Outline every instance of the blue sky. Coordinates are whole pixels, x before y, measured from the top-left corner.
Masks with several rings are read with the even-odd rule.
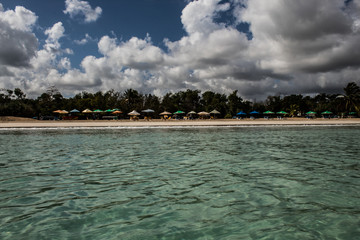
[[[89,0],[0,0],[0,84],[0,88],[12,89],[18,86],[30,96],[36,97],[51,86],[56,86],[65,97],[84,91],[94,92],[111,90],[123,91],[129,88],[161,96],[166,93],[189,89],[209,90],[228,94],[236,89],[244,99],[265,99],[268,95],[334,93],[341,93],[344,86],[349,82],[360,82],[360,0],[319,0],[315,1],[279,0],[131,0],[111,1]]]
[[[62,22],[64,26],[66,36],[61,41],[64,47],[68,47],[73,49],[75,54],[72,56],[72,60],[79,64],[84,57],[90,54],[99,56],[97,49],[97,42],[102,36],[107,35],[114,36],[120,39],[129,39],[134,36],[141,38],[145,38],[147,34],[150,34],[153,43],[159,47],[163,47],[163,39],[168,38],[171,40],[178,40],[185,34],[180,19],[182,10],[186,5],[185,0],[144,0],[136,1],[132,0],[110,1],[104,1],[94,0],[86,1],[93,7],[100,6],[102,10],[102,14],[96,21],[89,23],[85,23],[83,16],[79,15],[73,19],[64,13],[65,7],[65,0],[53,0],[49,1],[37,0],[5,0],[0,1],[5,9],[13,9],[17,6],[23,6],[39,15],[38,22],[39,29],[34,29],[40,41],[45,41],[46,37],[43,30],[50,27],[57,22]],[[87,33],[93,40],[88,44],[79,46],[73,41],[84,39]]]

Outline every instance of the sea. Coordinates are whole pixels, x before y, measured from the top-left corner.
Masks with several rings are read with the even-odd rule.
[[[246,126],[224,127],[151,127],[10,129],[0,129],[0,239],[6,240],[11,239],[87,239],[226,239],[303,239],[359,239],[360,233],[360,126]]]

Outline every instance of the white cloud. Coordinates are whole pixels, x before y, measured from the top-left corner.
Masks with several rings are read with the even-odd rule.
[[[196,33],[209,33],[222,27],[215,23],[214,24],[213,19],[217,13],[223,11],[228,10],[230,6],[228,3],[224,4],[219,4],[220,0],[200,0],[194,1],[189,3],[185,8],[182,13],[181,20],[183,24],[185,29],[189,34]]]
[[[309,93],[341,91],[347,82],[354,81],[360,83],[358,77],[360,73],[360,34],[359,30],[360,14],[360,0],[354,0],[346,5],[341,0],[305,0],[301,1],[293,0],[232,0],[224,4],[219,0],[200,0],[189,2],[182,13],[181,20],[187,35],[176,41],[163,40],[167,49],[163,50],[153,44],[149,35],[143,39],[136,37],[125,40],[121,40],[115,37],[103,36],[98,42],[98,50],[102,57],[87,56],[82,60],[80,69],[71,67],[71,60],[62,54],[72,54],[71,49],[62,49],[60,41],[66,31],[60,22],[45,31],[48,37],[42,49],[32,54],[24,54],[32,57],[31,63],[33,69],[22,70],[14,64],[0,68],[0,75],[15,75],[8,78],[14,86],[16,81],[21,82],[28,90],[40,92],[50,84],[55,85],[65,94],[72,94],[76,91],[86,90],[91,91],[115,89],[120,91],[131,88],[147,93],[164,93],[188,88],[228,93],[236,89],[246,99],[261,99],[271,94]],[[79,14],[85,15],[84,10],[69,10],[81,6],[87,6],[93,11],[87,2],[73,1],[68,0],[69,6],[66,11],[72,18]],[[246,33],[240,32],[236,25],[242,22],[249,22],[252,38],[248,39]],[[235,21],[228,24],[219,23],[219,14],[233,14]],[[11,39],[15,39],[17,29],[0,18],[0,22],[15,34]],[[75,42],[82,45],[93,40],[87,33],[82,40]],[[30,25],[23,27],[22,33],[32,34]],[[29,64],[29,57],[20,57],[24,62]],[[14,26],[20,26],[20,21],[15,21]]]
[[[75,43],[79,45],[84,45],[88,43],[88,42],[92,42],[97,41],[97,40],[93,38],[87,33],[86,33],[84,38],[80,40],[74,40]]]
[[[0,3],[0,64],[10,66],[25,67],[29,67],[29,61],[36,53],[38,43],[36,37],[31,31],[37,20],[37,16],[32,12],[28,10],[23,7],[16,7],[15,10],[16,11],[10,10],[5,11]],[[8,70],[5,66],[2,66],[3,71]]]
[[[63,12],[66,14],[69,14],[71,18],[73,18],[79,15],[84,16],[84,21],[88,23],[96,21],[100,16],[102,12],[102,9],[97,6],[94,10],[87,1],[71,0],[66,0],[65,2],[66,8]]]
[[[118,46],[116,43],[116,39],[113,39],[107,36],[103,36],[98,43],[99,51],[111,61],[113,66],[122,67],[128,67],[143,70],[148,70],[160,66],[163,62],[163,54],[161,49],[152,45],[150,37],[146,37],[145,39],[141,39],[134,37],[126,42],[121,42]]]
[[[26,31],[29,32],[35,24],[37,20],[38,17],[31,11],[21,6],[17,6],[15,7],[15,11],[11,10],[4,11],[3,7],[0,2],[0,21],[6,23],[11,26],[11,28],[22,31]]]
[[[64,35],[65,30],[62,23],[63,22],[59,22],[55,24],[50,28],[46,29],[45,34],[49,37],[46,39],[46,43],[43,47],[49,51],[57,51],[59,50],[61,45],[60,46],[59,39],[62,38]]]

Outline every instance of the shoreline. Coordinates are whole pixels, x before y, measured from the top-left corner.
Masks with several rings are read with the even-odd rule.
[[[0,129],[12,128],[16,129],[21,128],[69,128],[114,127],[194,127],[239,126],[287,126],[326,125],[347,125],[360,126],[360,118],[340,119],[320,119],[291,118],[287,119],[272,119],[268,120],[264,119],[254,119],[256,120],[244,119],[240,120],[236,119],[223,119],[201,120],[170,120],[166,121],[157,119],[149,121],[143,120],[134,121],[126,120],[70,120],[48,121],[44,120],[14,121],[0,121]]]

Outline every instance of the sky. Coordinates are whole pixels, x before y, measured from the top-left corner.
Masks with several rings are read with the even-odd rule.
[[[37,97],[53,85],[67,98],[84,91],[90,92],[114,90],[121,92],[131,88],[146,94],[159,95],[189,89],[229,94],[235,90],[246,100],[264,100],[267,96],[296,94],[311,95],[319,93],[341,93],[348,82],[360,83],[360,0],[194,0],[123,0],[119,1],[97,0],[0,0],[0,89],[20,88],[30,97]]]

